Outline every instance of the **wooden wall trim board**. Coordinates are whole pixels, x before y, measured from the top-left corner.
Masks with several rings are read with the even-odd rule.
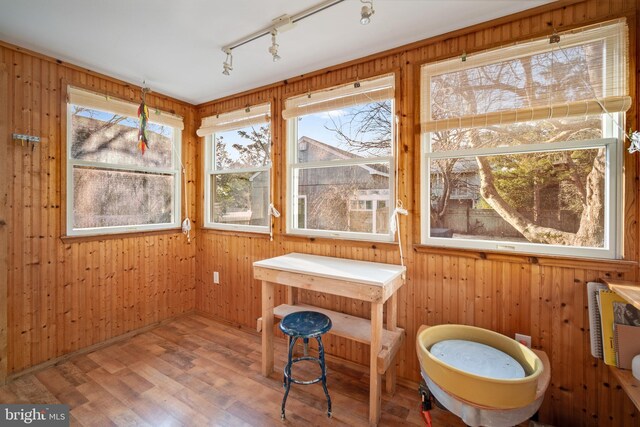
[[[60,135],[58,151],[58,156],[60,164],[60,183],[59,181],[61,199],[60,202],[60,228],[61,232],[60,239],[63,243],[71,243],[65,239],[68,237],[67,222],[67,181],[68,151],[67,153],[68,125],[69,121],[67,117],[68,112],[67,110],[68,106],[67,101],[69,98],[68,89],[69,83],[66,77],[60,78],[59,92],[60,96],[59,100],[60,106]]]
[[[506,262],[535,264],[562,267],[573,268],[578,267],[619,272],[630,272],[637,268],[639,264],[637,261],[631,260],[578,258],[565,256],[535,255],[531,255],[514,253],[513,254],[496,251],[486,250],[477,250],[455,249],[443,247],[439,247],[417,244],[413,246],[413,250],[419,253],[445,255]]]
[[[182,234],[182,228],[170,228],[172,229],[142,231],[107,234],[103,234],[71,236],[65,235],[60,236],[60,240],[64,243],[75,243],[95,241],[100,241],[117,239],[137,237],[164,235],[177,235]]]
[[[8,231],[9,193],[8,189],[9,183],[8,177],[4,177],[0,176],[0,385],[5,383],[7,376],[7,365],[8,307],[7,303],[8,289],[7,277],[8,275],[8,256],[9,246]],[[7,147],[11,142],[9,128],[9,105],[8,76],[6,64],[0,62],[0,170],[8,170],[8,164]]]
[[[271,237],[268,233],[262,233],[250,231],[223,230],[221,229],[209,228],[201,227],[199,230],[200,233],[212,233],[222,235],[241,237],[245,238],[268,239]]]

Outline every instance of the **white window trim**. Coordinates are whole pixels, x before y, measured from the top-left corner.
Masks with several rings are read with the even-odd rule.
[[[214,147],[215,134],[210,134],[205,137],[205,157],[204,184],[205,198],[204,221],[203,228],[217,230],[221,230],[245,232],[251,232],[265,234],[269,234],[270,226],[270,221],[268,221],[268,225],[264,226],[254,225],[218,223],[211,221],[211,182],[212,176],[223,174],[235,174],[257,172],[269,172],[268,200],[271,200],[272,171],[272,160],[268,166],[245,168],[228,169],[216,171],[214,167]],[[266,217],[269,217],[269,212]]]
[[[395,198],[395,166],[394,157],[379,157],[313,162],[298,163],[297,140],[297,116],[287,121],[287,175],[286,196],[287,206],[291,207],[293,212],[297,212],[297,201],[300,196],[297,192],[298,171],[306,169],[374,164],[389,164],[389,215],[391,215],[391,207]],[[390,230],[388,234],[339,231],[335,230],[319,230],[307,228],[301,229],[295,227],[295,221],[292,215],[288,215],[286,221],[287,234],[311,237],[321,237],[325,238],[357,240],[379,242],[394,242],[394,235]],[[392,120],[391,135],[395,135],[395,121]],[[394,137],[392,152],[395,152],[395,146],[397,142]],[[396,101],[392,99],[392,112]]]
[[[430,132],[422,132],[421,137],[421,209],[424,214],[421,219],[421,242],[426,245],[468,249],[486,249],[507,252],[530,253],[536,255],[553,255],[610,259],[621,258],[623,254],[623,175],[624,124],[625,113],[603,114],[603,134],[605,138],[587,141],[573,141],[550,144],[536,144],[503,148],[467,149],[445,152],[430,152]],[[501,241],[440,238],[430,236],[430,160],[434,158],[453,157],[473,157],[478,154],[524,153],[534,151],[557,151],[572,148],[606,147],[606,179],[604,200],[605,208],[604,248],[596,248]],[[607,62],[607,79],[614,79],[618,87],[625,88],[621,82],[626,72],[623,59]],[[474,62],[473,66],[477,67],[505,59],[503,52],[499,48],[478,54],[483,56],[482,60]],[[594,41],[592,34],[580,32],[569,36],[570,43],[563,43],[564,48]],[[598,40],[603,34],[620,36],[621,30],[613,27],[597,29]],[[521,49],[512,50],[509,58],[535,53],[524,44]],[[469,68],[468,64],[460,62],[455,66],[446,66],[447,73]],[[431,102],[427,102],[426,106],[422,105],[421,117],[430,117]],[[430,84],[420,90],[427,90],[426,99],[430,99]],[[437,64],[424,64],[425,68],[435,67]],[[606,48],[617,50],[618,44]],[[542,43],[538,52],[544,52],[542,46],[547,44]],[[421,93],[421,100],[426,98]],[[628,39],[621,42],[628,43]],[[613,120],[620,125],[616,126]],[[628,95],[624,93],[616,95]]]
[[[66,162],[66,236],[89,236],[131,233],[136,232],[165,230],[179,228],[181,220],[181,179],[180,162],[176,154],[181,151],[181,141],[182,133],[180,129],[173,127],[173,132],[172,162],[174,166],[172,169],[138,166],[86,161],[72,158],[71,154],[72,138],[72,103],[67,103]],[[73,228],[74,211],[73,166],[86,167],[91,167],[102,170],[109,170],[131,172],[145,172],[160,175],[170,175],[174,176],[173,219],[170,223],[130,225],[122,226],[93,227],[77,229]]]

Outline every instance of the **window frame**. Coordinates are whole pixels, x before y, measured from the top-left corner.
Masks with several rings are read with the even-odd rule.
[[[373,164],[389,164],[389,217],[391,217],[392,207],[395,203],[396,171],[396,123],[394,119],[396,102],[395,96],[390,99],[392,104],[391,133],[392,141],[391,156],[332,160],[312,162],[298,162],[298,117],[305,117],[303,115],[286,120],[287,150],[286,163],[286,206],[297,215],[298,209],[297,202],[301,196],[297,190],[298,171],[309,169],[355,166]],[[295,228],[296,222],[291,214],[286,217],[286,230],[287,234],[298,236],[378,242],[395,242],[395,234],[389,230],[387,234],[330,230],[322,230],[306,228]],[[308,208],[308,200],[305,200],[305,213]],[[377,76],[370,79],[374,80],[385,76]],[[396,84],[394,72],[394,89]],[[346,85],[337,85],[341,87]]]
[[[541,143],[524,145],[431,152],[431,132],[420,131],[420,206],[423,213],[420,220],[420,241],[421,245],[472,250],[489,250],[510,253],[527,253],[537,255],[550,255],[607,259],[618,259],[622,257],[623,238],[622,233],[624,193],[622,195],[624,166],[623,162],[624,138],[623,132],[625,120],[625,113],[602,113],[602,138],[590,140],[579,140],[551,143]],[[431,224],[431,160],[441,158],[474,158],[478,156],[554,152],[561,152],[568,149],[605,148],[605,193],[603,203],[605,205],[604,246],[600,248],[556,245],[526,242],[504,241],[480,239],[458,239],[430,236]],[[487,52],[487,58],[471,65],[462,62],[456,67],[447,67],[446,72],[452,72],[493,63],[507,58],[500,55],[499,49]],[[608,72],[607,79],[623,79],[625,71],[618,62],[604,64]],[[425,90],[430,101],[430,84],[425,89],[421,78],[420,98]],[[592,40],[580,36],[577,42],[571,45],[587,43]],[[425,106],[421,102],[421,112],[425,107],[429,118],[431,105]],[[432,65],[427,63],[418,67],[422,76],[423,68]],[[517,51],[508,58],[517,58],[522,55]],[[544,52],[541,45],[533,54]]]
[[[71,154],[73,129],[72,124],[73,106],[78,105],[66,101],[66,148],[65,152],[66,160],[66,208],[65,219],[66,235],[72,237],[92,236],[135,233],[140,232],[169,230],[181,228],[182,209],[182,189],[180,159],[177,154],[181,152],[182,146],[182,130],[176,127],[165,124],[159,124],[173,128],[172,168],[158,168],[130,165],[122,165],[114,163],[96,162],[77,159],[73,159]],[[73,227],[74,213],[74,198],[73,175],[74,167],[89,168],[107,171],[136,172],[146,173],[159,176],[173,176],[174,180],[173,187],[173,206],[172,221],[168,223],[126,225],[82,228],[78,229]],[[80,105],[93,110],[110,113],[110,111],[80,104]],[[156,123],[151,116],[149,123]],[[125,116],[137,120],[137,117]]]
[[[267,225],[263,226],[258,225],[236,224],[217,223],[210,220],[212,212],[211,206],[212,196],[211,192],[212,190],[211,180],[215,175],[228,174],[235,174],[265,172],[269,173],[269,180],[267,200],[271,200],[273,180],[273,123],[272,114],[270,120],[265,122],[269,127],[270,161],[268,166],[245,168],[226,169],[218,170],[215,169],[215,149],[214,144],[216,133],[210,134],[205,137],[205,156],[204,179],[204,191],[205,195],[204,206],[204,215],[203,228],[214,230],[221,230],[243,232],[250,232],[264,234],[269,234],[271,227],[270,213],[267,209]],[[225,130],[224,132],[235,131],[246,128],[242,126],[234,129]]]
[[[307,210],[307,195],[298,195],[295,206],[296,212],[295,210],[296,214],[291,216],[293,216],[294,226],[299,229],[306,229],[307,221],[308,223]],[[304,208],[303,214],[304,222],[305,227],[300,227],[299,224],[299,217],[300,213],[299,210],[300,204],[300,200],[303,200],[304,202],[303,206]]]

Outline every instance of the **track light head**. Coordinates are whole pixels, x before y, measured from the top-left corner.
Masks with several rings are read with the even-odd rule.
[[[275,49],[273,45],[269,48],[269,52],[272,56],[273,60],[273,62],[276,62],[280,60],[282,58],[278,55],[277,48],[278,50],[278,45],[275,45]]]
[[[275,28],[271,33],[272,45],[269,47],[268,52],[272,55],[273,61],[274,62],[278,62],[281,58],[278,54],[278,50],[279,46],[276,41],[277,31]]]
[[[227,54],[225,61],[223,63],[223,70],[222,74],[225,75],[229,76],[231,71],[233,70],[233,59],[231,51],[232,50],[227,48],[222,50]]]
[[[362,6],[361,11],[361,17],[360,22],[362,25],[366,25],[370,23],[371,19],[371,17],[375,12],[372,1],[361,0],[361,2],[366,4]]]

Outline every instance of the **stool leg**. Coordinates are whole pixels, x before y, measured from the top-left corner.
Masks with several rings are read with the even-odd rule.
[[[322,384],[327,401],[328,405],[327,414],[328,417],[331,417],[331,401],[328,390],[326,384],[326,372],[327,374],[325,359],[324,348],[321,337],[317,337],[318,345],[319,358],[321,370]]]
[[[288,355],[288,360],[286,365],[284,369],[284,384],[285,390],[281,407],[281,418],[285,420],[285,407],[288,394],[290,389],[291,383],[291,370],[293,355],[293,350],[298,337],[292,337],[290,340]]]

